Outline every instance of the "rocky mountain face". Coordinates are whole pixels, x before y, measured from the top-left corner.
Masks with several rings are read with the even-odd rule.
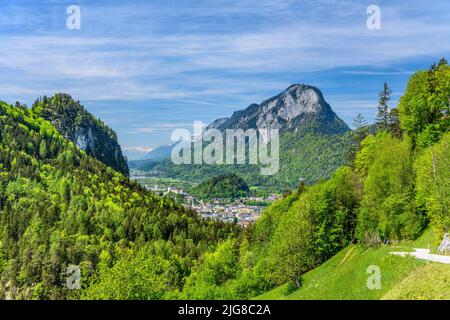
[[[261,104],[252,104],[244,110],[234,112],[230,118],[224,118],[216,120],[207,127],[222,130],[226,129],[271,128],[277,128],[281,131],[292,131],[297,132],[302,131],[315,132],[329,134],[337,134],[344,133],[350,130],[346,124],[334,113],[330,106],[325,100],[320,90],[313,86],[300,84],[294,84],[278,95],[262,102]]]
[[[112,168],[128,176],[129,170],[126,159],[122,153],[121,147],[118,142],[116,133],[102,122],[87,111],[79,102],[74,100],[70,95],[59,93],[50,98],[44,96],[36,101],[33,106],[33,110],[45,119],[51,122],[60,133],[67,139],[75,143],[78,148],[101,161]]]

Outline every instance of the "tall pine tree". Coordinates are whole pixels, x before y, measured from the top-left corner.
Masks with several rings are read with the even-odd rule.
[[[357,135],[358,142],[361,143],[361,141],[365,139],[368,134],[369,130],[368,123],[365,117],[360,113],[359,112],[355,118],[354,117],[353,124],[354,128],[355,126],[355,131]]]
[[[364,116],[360,113],[359,112],[353,121],[353,126],[355,127],[355,131],[353,133],[353,142],[348,151],[347,158],[349,165],[353,165],[354,159],[355,161],[356,155],[360,149],[361,143],[367,136],[369,134],[369,130],[368,123]]]
[[[378,108],[378,112],[376,121],[377,129],[381,131],[384,131],[389,129],[389,108],[388,104],[391,99],[391,94],[392,92],[387,83],[385,81],[383,88],[383,89],[379,94]]]

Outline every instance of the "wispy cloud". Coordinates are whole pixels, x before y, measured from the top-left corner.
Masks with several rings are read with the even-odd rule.
[[[134,126],[129,132],[129,133],[150,134],[158,132],[171,132],[176,129],[189,127],[193,127],[193,123],[187,123],[178,122],[174,123],[163,123],[153,124],[152,126],[146,127],[138,127]]]
[[[354,70],[352,71],[343,71],[343,73],[357,75],[362,75],[377,76],[381,76],[400,75],[409,75],[414,73],[414,71],[379,71],[359,70]]]

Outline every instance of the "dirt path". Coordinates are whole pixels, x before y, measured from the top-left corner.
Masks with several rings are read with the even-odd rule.
[[[437,262],[446,264],[450,264],[450,256],[441,255],[433,254],[430,253],[430,250],[426,249],[415,249],[414,248],[415,252],[390,252],[390,254],[397,255],[404,257],[409,256],[413,256],[418,259],[425,260],[433,262]]]

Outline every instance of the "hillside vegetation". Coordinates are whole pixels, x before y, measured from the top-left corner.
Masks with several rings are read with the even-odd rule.
[[[192,194],[202,199],[232,199],[246,197],[250,195],[250,190],[247,184],[243,179],[236,175],[233,174],[229,175],[219,176],[207,179],[192,189]]]
[[[51,124],[40,117],[32,110],[22,107],[12,107],[0,101],[0,297],[15,299],[76,299],[81,297],[99,299],[158,299],[169,298],[182,289],[184,282],[196,260],[216,247],[218,242],[234,236],[236,232],[233,226],[202,220],[196,213],[181,207],[169,199],[158,198],[121,174],[76,148],[74,144],[65,139]],[[70,290],[66,284],[68,265],[79,266],[81,273],[81,289]]]
[[[280,168],[277,174],[270,176],[260,175],[261,165],[215,165],[201,164],[175,165],[170,158],[155,162],[155,161],[145,164],[145,161],[131,163],[139,164],[139,168],[159,177],[169,177],[199,183],[206,179],[221,175],[239,174],[250,186],[256,186],[272,192],[283,192],[296,187],[300,181],[304,181],[308,184],[313,184],[322,179],[329,179],[334,171],[345,163],[347,150],[351,144],[351,133],[327,135],[318,133],[286,132],[280,136]]]

